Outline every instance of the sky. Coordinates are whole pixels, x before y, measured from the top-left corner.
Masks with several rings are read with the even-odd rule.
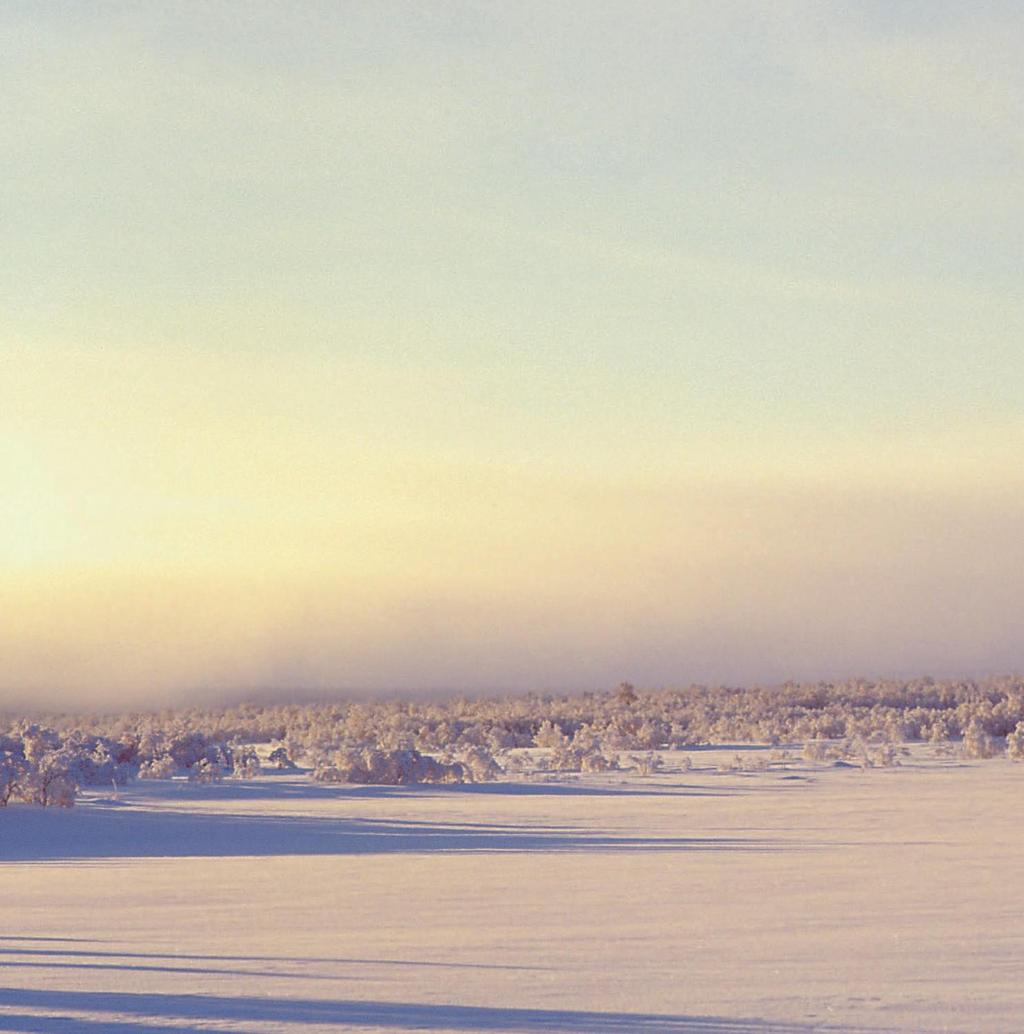
[[[0,486],[0,702],[142,705],[257,690],[520,690],[768,682],[853,676],[970,675],[1024,670],[1024,299],[1021,292],[1024,10],[1015,2],[557,2],[232,3],[7,1],[0,9]]]

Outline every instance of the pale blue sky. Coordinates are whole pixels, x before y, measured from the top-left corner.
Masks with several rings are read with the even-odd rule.
[[[274,679],[387,685],[612,683],[638,670],[659,681],[771,678],[849,670],[1004,667],[1023,663],[1013,629],[984,605],[972,620],[993,631],[982,645],[971,621],[917,632],[913,650],[863,631],[882,572],[830,621],[793,599],[757,617],[738,603],[737,549],[760,556],[754,578],[839,587],[863,577],[865,554],[884,555],[901,608],[926,608],[974,574],[1001,600],[1015,540],[1004,518],[1021,505],[1018,449],[1024,442],[1024,302],[1020,288],[1024,9],[1013,3],[725,3],[6,3],[0,13],[0,226],[0,404],[10,498],[0,561],[23,580],[7,592],[14,607],[40,590],[43,569],[96,578],[117,614],[140,596],[150,567],[194,577],[223,599],[218,659],[177,670],[139,629],[134,677],[166,684]],[[376,603],[345,617],[353,641],[330,647],[292,631],[274,663],[236,664],[255,628],[249,612],[230,615],[234,578],[275,541],[276,572],[315,567],[318,546],[296,547],[313,512],[323,528],[376,527],[381,536],[363,558],[351,540],[313,590],[267,583],[298,614],[323,613],[356,582]],[[10,685],[90,686],[103,679],[114,619],[70,646],[76,604],[62,602],[61,618],[20,635]],[[611,645],[614,606],[588,618],[584,570],[614,583],[635,550],[673,564],[701,541],[701,573],[652,601],[648,631]],[[856,510],[838,511],[857,547],[846,557],[773,546],[734,515],[765,512],[782,527],[818,513],[813,539],[844,492],[877,501],[897,492],[888,526],[860,536]],[[365,624],[384,604],[447,612],[473,659],[370,648]],[[525,586],[532,584],[577,612],[564,656],[554,638],[524,665],[520,642],[548,624]],[[680,533],[665,515],[705,497],[728,544],[717,553],[690,524]],[[509,591],[511,549],[534,574],[483,629],[464,615]],[[604,492],[617,514],[634,492],[644,510],[634,538],[587,500]],[[938,492],[960,539],[916,531]],[[260,498],[274,533],[237,537],[230,529]],[[710,583],[722,597],[703,625],[687,615]],[[396,617],[390,645],[417,642],[416,622]],[[71,659],[52,674],[38,661],[60,645]],[[577,494],[567,512],[554,496],[568,480]],[[272,609],[267,624],[302,623]],[[419,571],[407,590],[394,571]]]

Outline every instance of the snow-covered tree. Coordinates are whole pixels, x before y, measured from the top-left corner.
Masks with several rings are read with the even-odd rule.
[[[26,757],[21,741],[10,737],[0,736],[0,806],[6,806],[12,798],[19,793],[30,770],[30,765]]]
[[[1007,741],[1006,754],[1011,760],[1018,761],[1024,761],[1024,720],[1021,720],[1007,736]]]

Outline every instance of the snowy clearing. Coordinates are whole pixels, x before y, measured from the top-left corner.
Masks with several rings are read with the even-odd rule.
[[[695,751],[690,772],[671,769],[679,755],[665,753],[666,771],[647,777],[619,772],[472,785],[392,787],[316,784],[299,774],[200,785],[180,780],[137,783],[117,794],[88,791],[74,810],[13,807],[0,810],[0,1030],[132,1034],[200,1030],[261,1032],[404,1031],[730,1032],[891,1031],[1013,1032],[1024,1024],[1021,966],[1024,959],[1024,832],[1019,814],[1024,768],[1006,760],[954,761],[919,745],[899,768],[859,769],[797,761],[765,771],[721,772],[737,749]],[[756,760],[763,748],[740,748],[742,757]]]

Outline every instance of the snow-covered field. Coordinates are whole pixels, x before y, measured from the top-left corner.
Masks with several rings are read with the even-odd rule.
[[[118,794],[87,792],[74,810],[13,806],[0,811],[0,1030],[151,1034],[190,1030],[319,1032],[384,1030],[613,1032],[896,1031],[1016,1032],[1024,1029],[1024,767],[1003,759],[963,762],[932,757],[922,746],[900,768],[864,770],[796,762],[767,771],[719,772],[736,751],[694,751],[691,771],[670,770],[649,777],[620,773],[462,786],[382,787],[314,784],[299,774],[199,786],[182,781],[138,783]],[[763,755],[749,747],[740,753],[748,763]]]

